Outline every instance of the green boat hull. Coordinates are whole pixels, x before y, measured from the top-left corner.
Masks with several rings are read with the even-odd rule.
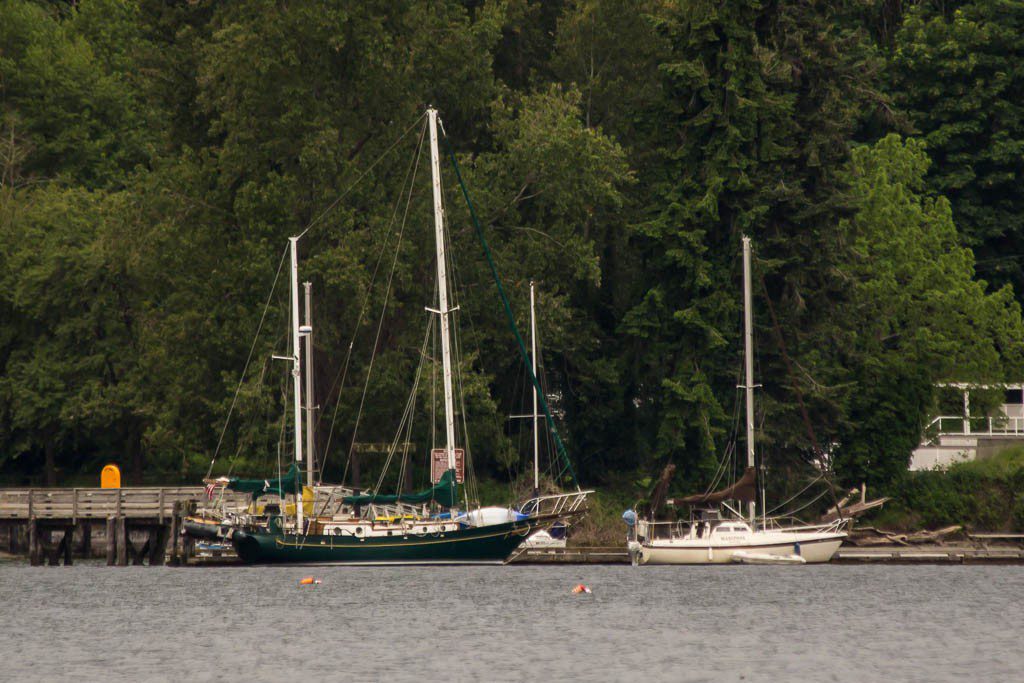
[[[445,533],[367,538],[345,536],[313,535],[302,536],[262,530],[251,531],[236,529],[230,539],[240,559],[249,564],[461,564],[466,563],[495,564],[504,562],[535,528],[533,519],[482,527],[467,528]]]

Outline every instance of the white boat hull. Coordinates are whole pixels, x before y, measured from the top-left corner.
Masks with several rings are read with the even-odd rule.
[[[729,564],[740,561],[743,553],[784,557],[799,555],[807,563],[828,563],[847,535],[843,532],[766,532],[750,534],[747,539],[722,542],[712,539],[674,539],[652,540],[639,544],[635,551],[635,564],[646,565],[679,564],[690,565],[713,564]],[[741,553],[741,557],[734,559],[734,553]]]

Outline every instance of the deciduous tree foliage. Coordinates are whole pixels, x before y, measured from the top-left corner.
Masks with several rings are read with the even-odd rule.
[[[519,321],[525,330],[530,280],[537,284],[545,377],[571,455],[588,484],[627,484],[672,459],[690,488],[703,487],[734,439],[740,361],[740,236],[754,239],[760,423],[765,427],[759,447],[773,467],[825,462],[848,481],[886,482],[899,475],[934,403],[936,381],[1020,379],[1022,325],[1015,293],[977,280],[971,246],[1000,257],[1020,239],[1016,142],[1018,10],[997,0],[966,3],[957,12],[848,2],[580,0],[575,2],[134,2],[95,0],[72,4],[0,1],[0,474],[9,481],[61,484],[118,461],[136,481],[198,481],[216,453],[220,470],[263,475],[290,452],[281,420],[288,393],[286,369],[269,356],[287,352],[288,300],[281,266],[288,237],[301,232],[302,278],[313,282],[320,443],[327,480],[376,481],[381,458],[348,459],[357,420],[359,441],[391,441],[424,356],[415,402],[423,411],[436,393],[436,347],[425,331],[435,287],[428,160],[418,154],[425,106],[438,107]],[[465,206],[446,165],[446,201],[462,348],[460,440],[470,439],[476,473],[505,481],[525,470],[520,426],[506,420],[529,404],[523,371]],[[412,479],[426,477],[425,455],[437,432],[422,421],[400,436],[414,443]]]

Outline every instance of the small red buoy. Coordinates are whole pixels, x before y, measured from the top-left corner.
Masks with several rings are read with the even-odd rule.
[[[322,583],[320,579],[317,579],[313,577],[305,577],[300,580],[299,585],[318,585]]]
[[[579,584],[572,588],[572,594],[588,594],[592,593],[590,588],[584,584]]]

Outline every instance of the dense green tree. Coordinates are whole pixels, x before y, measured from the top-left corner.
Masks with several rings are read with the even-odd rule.
[[[975,280],[972,251],[961,246],[948,199],[928,195],[925,184],[929,161],[923,142],[890,135],[873,146],[856,149],[846,172],[853,215],[839,225],[841,240],[849,246],[847,259],[838,270],[849,292],[838,312],[851,327],[837,347],[839,364],[848,370],[857,390],[851,393],[849,415],[837,456],[838,469],[851,480],[866,479],[875,484],[890,481],[907,468],[909,453],[919,441],[924,419],[935,406],[935,386],[940,382],[1002,382],[1024,370],[1024,326],[1010,286],[986,294],[986,282]]]
[[[891,69],[897,103],[906,111],[913,129],[926,143],[932,162],[928,179],[930,189],[949,198],[960,234],[981,260],[984,274],[997,284],[1012,282],[1019,293],[1024,283],[1021,255],[1024,251],[1024,38],[1024,6],[1017,2],[998,0],[982,0],[952,5],[921,3],[910,9],[896,40]]]
[[[839,26],[844,3],[692,3],[660,16],[657,26],[672,46],[672,56],[662,64],[665,98],[652,113],[663,126],[659,163],[647,171],[652,206],[648,219],[638,225],[653,280],[641,303],[624,318],[623,330],[636,338],[640,371],[637,376],[638,419],[648,422],[649,452],[672,456],[688,467],[714,464],[726,440],[738,369],[739,237],[744,234],[755,238],[762,272],[791,355],[800,360],[800,376],[785,374],[779,344],[761,343],[763,394],[770,425],[765,443],[781,449],[811,452],[814,442],[802,423],[799,402],[809,405],[814,422],[830,422],[840,409],[825,376],[832,369],[818,353],[825,326],[843,323],[830,317],[836,286],[828,277],[836,256],[833,228],[839,214],[837,171],[855,137],[875,110],[877,59],[858,26]]]
[[[844,479],[882,482],[896,478],[936,401],[936,381],[998,381],[1021,371],[1020,316],[1012,292],[975,279],[972,246],[982,275],[1018,262],[1019,222],[1019,7],[999,0],[948,3],[656,0],[237,3],[92,0],[75,4],[0,0],[0,465],[5,477],[59,482],[114,460],[138,478],[198,480],[216,452],[220,471],[264,473],[287,457],[288,370],[269,356],[287,352],[287,284],[280,269],[288,237],[300,233],[301,278],[313,282],[320,444],[329,480],[359,468],[363,486],[378,481],[383,457],[349,458],[352,442],[413,441],[408,480],[392,474],[384,485],[422,484],[425,449],[437,440],[437,350],[428,310],[435,296],[433,217],[421,114],[436,105],[474,201],[521,329],[526,328],[529,281],[537,282],[544,377],[564,437],[584,481],[614,484],[643,477],[665,460],[675,460],[689,489],[699,487],[735,442],[736,387],[741,360],[739,239],[754,239],[760,449],[772,467],[806,471],[806,461],[830,461]],[[528,431],[504,416],[524,412],[531,392],[453,173],[442,165],[459,327],[460,441],[471,447],[477,473],[508,480],[521,471]],[[922,141],[883,136],[893,127],[920,132]],[[413,398],[416,419],[398,429]],[[989,280],[1019,284],[1002,269]]]
[[[66,471],[97,464],[100,459],[116,459],[129,466],[132,480],[141,483],[143,471],[142,435],[145,421],[140,410],[145,383],[138,371],[141,282],[134,270],[138,234],[126,196],[50,186],[20,197],[4,241],[4,275],[2,285],[7,305],[19,323],[17,344],[8,351],[0,390],[9,404],[8,420],[12,439],[7,448],[8,457],[43,455],[47,482],[53,484],[58,463]]]
[[[147,158],[146,143],[151,131],[145,124],[145,111],[127,77],[136,26],[131,4],[113,0],[93,3],[64,22],[52,11],[36,3],[19,0],[6,0],[0,6],[0,114],[4,131],[23,140],[29,152],[21,167],[22,174],[45,180],[61,179],[90,188],[122,184],[126,172]]]

